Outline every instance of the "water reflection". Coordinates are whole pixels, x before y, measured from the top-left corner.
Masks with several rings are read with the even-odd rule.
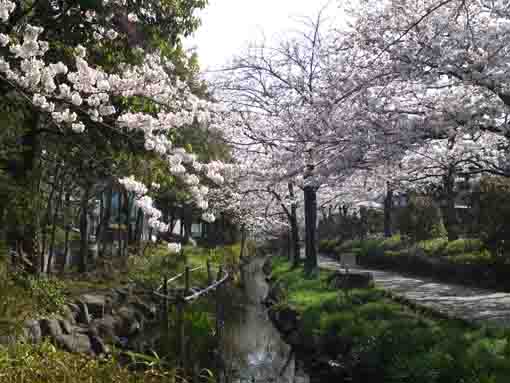
[[[245,286],[244,291],[238,303],[233,305],[225,314],[223,331],[220,343],[220,351],[223,357],[225,365],[222,383],[272,382],[283,383],[305,383],[310,382],[302,373],[296,370],[296,364],[290,346],[283,342],[278,332],[273,326],[268,317],[265,307],[261,304],[268,292],[268,287],[262,271],[263,258],[257,258],[245,268]]]

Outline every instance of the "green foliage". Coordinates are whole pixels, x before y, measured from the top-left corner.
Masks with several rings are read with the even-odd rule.
[[[510,225],[507,224],[510,220],[510,179],[499,177],[483,177],[480,183],[480,224],[479,228],[481,239],[494,256],[501,257],[510,253]]]
[[[456,321],[432,319],[390,299],[382,292],[376,289],[353,290],[348,296],[332,289],[324,283],[331,272],[322,270],[320,279],[303,281],[299,271],[292,269],[286,261],[279,259],[274,262],[273,277],[286,288],[288,298],[285,304],[298,311],[302,319],[300,325],[303,337],[320,337],[321,341],[314,344],[325,344],[325,350],[318,350],[336,361],[347,381],[360,382],[406,382],[435,383],[458,382],[478,383],[483,382],[506,383],[510,374],[510,331],[489,330],[466,326]]]
[[[400,248],[404,245],[403,242],[402,238],[400,234],[396,234],[388,238],[385,238],[382,242],[382,246],[386,249],[391,250],[395,250]]]
[[[39,278],[32,276],[17,275],[15,278],[16,282],[26,289],[34,304],[33,310],[35,315],[47,315],[60,312],[65,305],[64,283],[57,279],[49,278]]]
[[[0,348],[0,371],[1,381],[7,383],[80,383],[84,382],[105,383],[173,383],[179,378],[175,369],[161,369],[156,366],[148,366],[144,370],[135,372],[127,367],[121,365],[115,357],[105,360],[91,358],[87,356],[67,353],[58,350],[51,344],[46,342],[39,345],[18,344],[10,348]]]
[[[444,252],[447,247],[448,243],[448,239],[440,237],[442,238],[435,238],[418,242],[417,247],[423,250],[427,256],[441,256]]]
[[[484,246],[483,242],[479,239],[459,239],[454,241],[448,242],[446,245],[445,251],[446,255],[451,256],[462,255],[466,253],[475,253],[482,252]]]
[[[326,253],[334,253],[335,251],[335,247],[336,249],[339,244],[339,239],[332,239],[330,240],[326,239],[324,240],[320,240],[319,243],[318,248],[319,252]]]
[[[418,195],[410,195],[408,206],[402,209],[398,215],[398,226],[401,233],[404,234],[414,241],[419,241],[446,235],[446,231],[442,223],[440,210],[431,197]]]

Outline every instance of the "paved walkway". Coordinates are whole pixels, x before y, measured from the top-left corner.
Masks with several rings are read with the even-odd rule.
[[[510,293],[500,293],[488,290],[439,282],[426,278],[408,277],[395,272],[361,268],[356,266],[356,270],[372,272],[377,286],[422,306],[428,307],[452,317],[460,318],[468,321],[495,326],[510,327]],[[340,263],[320,255],[319,262],[321,268],[337,270],[341,268]]]

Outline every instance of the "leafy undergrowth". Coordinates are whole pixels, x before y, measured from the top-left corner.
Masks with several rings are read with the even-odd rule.
[[[37,345],[30,345],[22,344],[7,348],[0,347],[0,382],[5,383],[86,383],[90,382],[99,383],[166,383],[185,382],[174,369],[169,369],[159,364],[157,358],[145,358],[142,366],[138,365],[136,370],[127,365],[119,363],[116,357],[104,360],[94,359],[86,356],[66,353],[58,350],[48,342]],[[212,381],[204,377],[200,382]]]
[[[451,263],[458,264],[467,264],[490,265],[498,262],[483,245],[481,240],[470,238],[463,238],[453,241],[448,242],[446,238],[441,237],[412,243],[403,239],[399,234],[389,238],[381,239],[349,240],[341,243],[337,240],[322,240],[319,247],[320,251],[330,254],[340,255],[347,253],[352,253],[361,256],[382,256],[395,257],[415,254],[420,252],[424,255],[435,258],[440,258]]]
[[[200,247],[194,247],[188,246],[184,247],[184,258],[179,254],[169,254],[167,247],[163,245],[155,247],[142,256],[136,257],[131,257],[127,274],[129,279],[149,286],[156,286],[160,285],[163,277],[171,277],[183,272],[186,265],[193,269],[200,267],[200,269],[196,270],[191,273],[191,279],[192,285],[203,285],[207,283],[208,277],[206,265],[207,261],[210,261],[213,280],[217,277],[219,264],[230,270],[236,270],[239,264],[240,244],[235,244],[211,249]],[[181,278],[174,284],[178,286],[184,284],[184,278]]]
[[[328,287],[326,280],[330,272],[321,270],[319,279],[304,279],[302,270],[294,269],[283,259],[273,261],[273,276],[286,289],[286,299],[284,303],[301,313],[300,327],[304,338],[319,337],[328,345],[324,350],[344,376],[354,382],[393,382],[434,383],[460,382],[467,383],[505,383],[510,381],[510,331],[477,328],[452,320],[433,319],[389,298],[381,291],[373,288],[367,289],[351,290],[348,294]]]

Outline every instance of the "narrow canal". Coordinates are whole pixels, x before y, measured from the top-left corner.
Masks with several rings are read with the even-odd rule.
[[[262,303],[269,290],[262,268],[265,258],[257,257],[250,264],[245,266],[244,286],[237,304],[232,304],[229,310],[225,312],[220,345],[220,353],[223,357],[224,367],[220,382],[225,383],[308,383],[309,379],[298,366],[291,349],[281,338],[279,333],[268,318],[266,308]]]

